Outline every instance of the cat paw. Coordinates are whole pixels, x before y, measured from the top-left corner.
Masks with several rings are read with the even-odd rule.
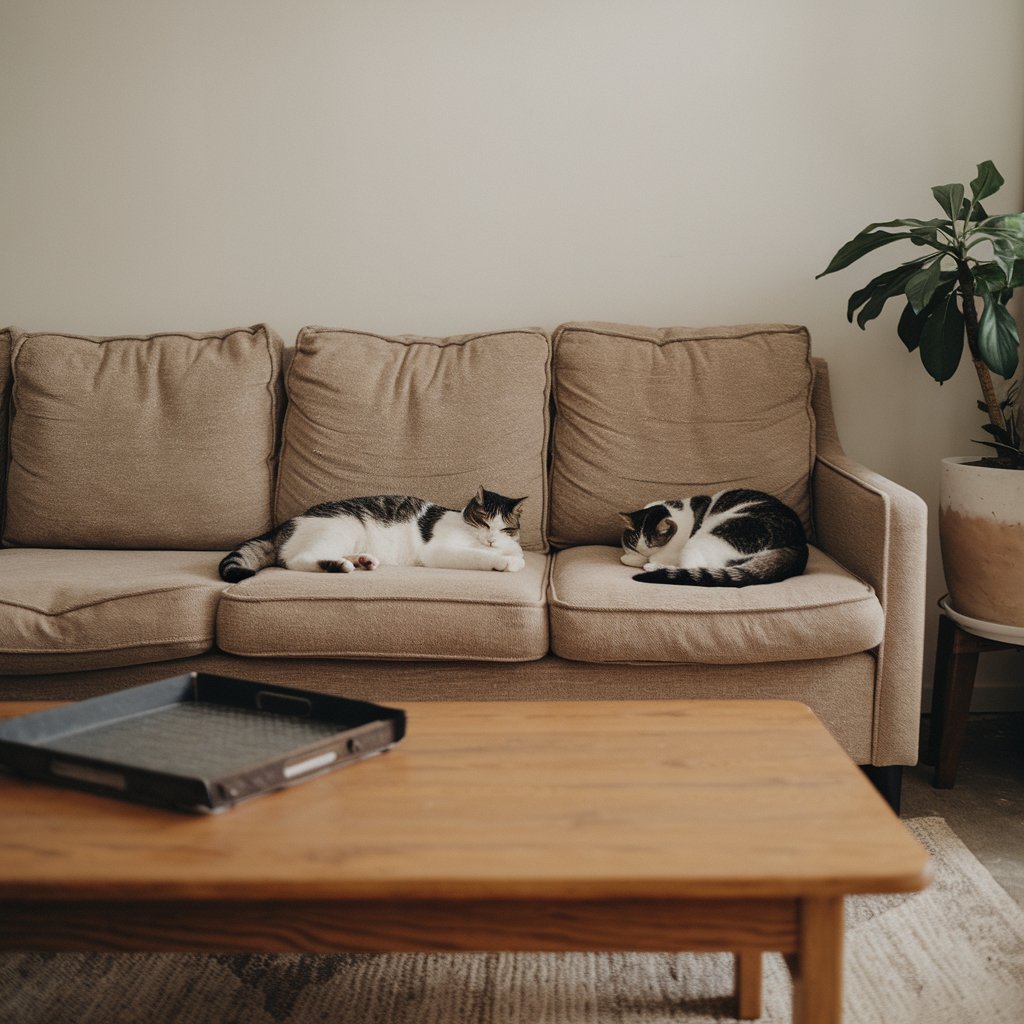
[[[339,560],[320,560],[317,564],[320,570],[329,573],[350,573],[355,570],[355,566],[352,561],[345,559]]]
[[[362,553],[351,556],[356,568],[363,569],[367,571],[374,571],[380,564],[379,559],[375,556],[366,553]]]
[[[516,572],[522,570],[525,566],[525,560],[519,556],[502,556],[497,561],[495,567],[497,571],[501,571]]]
[[[648,572],[656,571],[665,567],[659,563],[651,561],[644,564],[643,569]]]

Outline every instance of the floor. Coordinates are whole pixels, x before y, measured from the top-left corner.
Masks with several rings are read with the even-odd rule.
[[[1019,905],[1024,909],[1024,713],[970,715],[964,749],[953,790],[936,790],[931,785],[932,768],[921,764],[904,772],[901,813],[903,817],[941,816]],[[922,740],[928,736],[929,719],[925,716],[922,726]]]

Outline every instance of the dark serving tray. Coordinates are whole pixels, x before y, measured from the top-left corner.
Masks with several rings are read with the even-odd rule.
[[[181,810],[217,812],[250,797],[288,786],[388,749],[405,736],[406,716],[402,710],[320,693],[203,673],[192,673],[0,722],[0,765],[30,777],[146,803],[155,803]]]

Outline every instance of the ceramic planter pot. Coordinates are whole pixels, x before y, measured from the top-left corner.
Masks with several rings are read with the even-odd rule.
[[[989,622],[1024,628],[1024,471],[971,465],[976,457],[944,458],[942,465],[939,529],[944,571],[952,607],[963,614]]]

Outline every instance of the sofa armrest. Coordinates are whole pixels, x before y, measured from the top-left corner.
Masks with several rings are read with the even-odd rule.
[[[877,766],[916,764],[918,755],[926,598],[927,506],[918,495],[857,463],[843,452],[834,420],[828,366],[823,359],[815,358],[812,399],[816,423],[817,457],[812,477],[815,541],[820,548],[873,587],[886,614],[883,640],[877,651],[871,762]]]
[[[879,765],[916,764],[918,752],[924,635],[927,508],[920,496],[853,461],[837,447],[831,445],[817,457],[813,474],[814,522],[817,545],[874,588],[886,616],[882,645],[878,647],[872,741],[872,764]]]

